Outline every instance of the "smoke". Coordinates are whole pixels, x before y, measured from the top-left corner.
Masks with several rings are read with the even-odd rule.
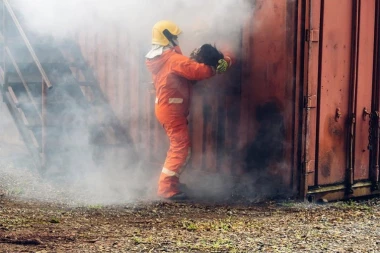
[[[146,0],[111,0],[107,1],[95,0],[68,0],[64,1],[56,0],[13,0],[14,4],[23,16],[29,29],[40,34],[52,35],[56,38],[67,38],[85,30],[97,34],[106,36],[110,34],[110,30],[119,27],[131,38],[140,42],[150,41],[151,29],[154,23],[162,19],[175,21],[184,31],[179,43],[186,49],[189,45],[189,50],[206,42],[218,44],[218,40],[230,38],[238,42],[235,36],[239,36],[242,27],[248,16],[252,14],[251,4],[246,0],[214,0],[208,1],[196,0],[192,1],[182,0],[171,1],[167,0],[158,1]]]
[[[19,167],[13,163],[2,166],[1,171],[3,177],[15,182],[2,184],[10,189],[16,185],[21,189],[20,196],[51,201],[59,201],[74,202],[110,204],[122,203],[143,198],[154,199],[160,167],[136,159],[136,147],[140,150],[149,150],[147,143],[134,140],[133,144],[120,147],[98,147],[91,142],[97,138],[97,128],[93,134],[91,127],[112,125],[103,104],[92,108],[85,108],[56,84],[49,94],[51,102],[63,101],[70,106],[63,108],[50,109],[52,114],[59,111],[61,115],[66,115],[61,128],[47,130],[48,137],[58,135],[58,143],[50,143],[49,147],[56,147],[48,153],[57,152],[50,156],[49,168],[41,175],[34,170],[27,173],[24,165]],[[210,43],[222,47],[227,43],[231,51],[240,50],[241,30],[248,16],[252,14],[252,7],[250,1],[242,0],[192,0],[165,0],[161,1],[147,0],[32,0],[11,0],[12,4],[15,8],[27,33],[44,38],[53,38],[52,43],[60,43],[73,39],[84,31],[104,39],[116,31],[127,34],[128,40],[139,46],[136,50],[149,50],[150,45],[151,27],[158,21],[163,19],[175,21],[184,32],[178,40],[185,54],[204,43]],[[227,177],[211,175],[198,182],[205,187],[199,187],[198,195],[202,196],[207,191],[211,196],[224,195],[232,188],[233,181]],[[63,73],[58,69],[53,68],[50,72],[58,81],[62,87],[71,81],[72,75]],[[99,45],[105,53],[113,57],[118,54],[117,47],[110,42],[107,46]],[[123,119],[123,123],[134,122],[140,116],[135,109],[128,117]],[[187,171],[189,181],[197,181],[198,175]],[[140,135],[150,130],[147,124],[143,129],[132,130]],[[117,76],[125,70],[117,66],[113,71],[113,76]],[[92,121],[90,114],[98,116],[98,122]],[[29,167],[34,167],[29,160],[25,160]],[[108,140],[116,137],[100,136]],[[117,111],[124,111],[119,108],[112,108]],[[109,129],[104,132],[113,135]],[[209,188],[212,184],[214,191]]]

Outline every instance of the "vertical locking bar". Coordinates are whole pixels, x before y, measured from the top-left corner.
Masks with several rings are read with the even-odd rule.
[[[380,170],[379,166],[380,160],[380,114],[379,116],[380,108],[380,1],[376,1],[375,14],[375,25],[374,34],[375,36],[374,45],[373,76],[373,81],[372,108],[373,116],[371,124],[373,125],[372,140],[373,145],[372,149],[370,153],[370,179],[372,183],[372,190],[378,190],[380,181]]]
[[[352,11],[352,29],[353,33],[352,37],[351,60],[351,90],[349,98],[350,104],[349,112],[350,118],[348,141],[347,152],[347,158],[346,181],[346,194],[349,195],[353,194],[354,173],[355,157],[355,147],[356,113],[357,92],[358,82],[359,51],[360,33],[360,6],[361,8],[360,0],[355,0],[351,2],[353,6]]]

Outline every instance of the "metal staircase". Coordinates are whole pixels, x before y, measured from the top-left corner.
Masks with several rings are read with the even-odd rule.
[[[92,153],[94,159],[100,162],[105,150],[111,147],[124,149],[128,155],[136,159],[136,153],[128,136],[106,101],[92,72],[87,66],[78,45],[73,41],[56,42],[53,38],[38,35],[24,29],[22,18],[15,11],[8,0],[3,0],[1,35],[4,49],[1,56],[3,63],[0,70],[1,84],[3,100],[7,105],[30,152],[39,168],[45,169],[52,166],[64,169],[74,159],[75,155],[86,150]]]

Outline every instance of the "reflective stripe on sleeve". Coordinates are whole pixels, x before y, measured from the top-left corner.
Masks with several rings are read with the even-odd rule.
[[[183,103],[183,98],[169,98],[169,104],[179,104]]]

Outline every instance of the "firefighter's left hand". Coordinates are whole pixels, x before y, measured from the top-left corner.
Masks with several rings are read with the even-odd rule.
[[[216,72],[220,74],[226,72],[228,68],[229,64],[228,63],[225,59],[221,59],[218,61],[218,65],[216,71]]]

